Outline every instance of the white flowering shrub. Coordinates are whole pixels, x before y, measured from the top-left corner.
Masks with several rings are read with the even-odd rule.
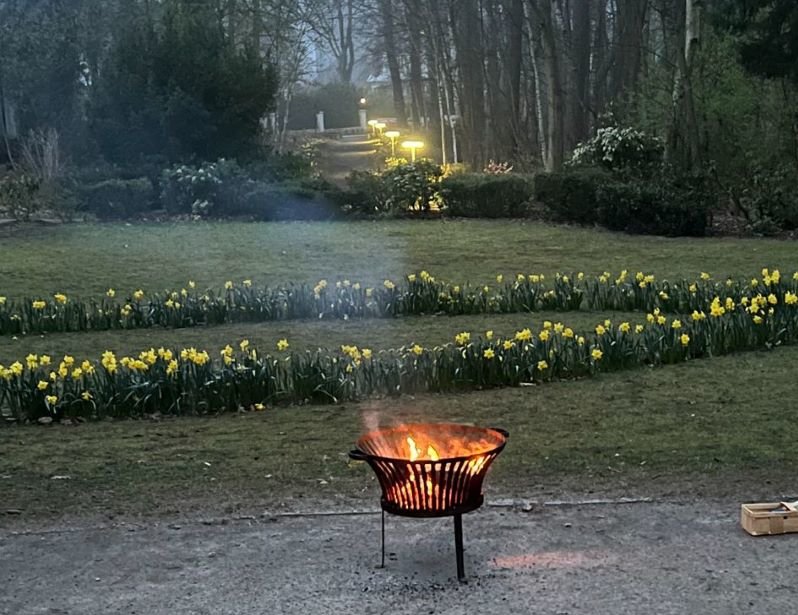
[[[190,213],[200,216],[207,216],[211,213],[223,184],[227,181],[237,178],[240,174],[240,169],[235,162],[222,159],[216,162],[205,162],[198,166],[194,166],[181,164],[165,170],[162,177],[162,198],[165,208],[171,213]]]
[[[661,139],[631,127],[622,128],[614,126],[599,129],[594,137],[584,143],[580,143],[575,149],[568,164],[572,166],[598,166],[613,171],[646,168],[661,162],[665,145]]]

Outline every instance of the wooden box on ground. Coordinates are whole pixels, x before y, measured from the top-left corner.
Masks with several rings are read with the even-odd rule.
[[[798,532],[798,503],[776,502],[778,503],[759,503],[743,504],[741,508],[741,525],[748,533],[755,536],[764,535],[774,535]]]

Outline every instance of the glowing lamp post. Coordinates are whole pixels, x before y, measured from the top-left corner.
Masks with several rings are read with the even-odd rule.
[[[396,139],[400,136],[401,132],[394,130],[384,132],[386,137],[391,140],[392,157],[395,157],[396,153],[395,151]]]
[[[367,122],[367,124],[370,128],[373,134],[376,134],[377,128],[376,130],[376,126],[379,122],[378,120],[372,119]]]
[[[402,148],[411,150],[411,162],[416,162],[416,151],[423,148],[425,144],[421,141],[413,140],[408,140],[401,143]]]

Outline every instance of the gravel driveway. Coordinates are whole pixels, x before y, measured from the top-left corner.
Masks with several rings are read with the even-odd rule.
[[[151,615],[202,614],[456,614],[509,613],[574,614],[637,613],[720,614],[792,611],[797,597],[798,535],[751,538],[738,527],[738,502],[651,503],[539,506],[526,513],[520,508],[486,508],[464,517],[467,585],[456,582],[451,519],[417,520],[388,517],[387,536],[390,555],[387,567],[379,570],[379,514],[274,516],[242,520],[188,521],[81,528],[44,528],[30,533],[6,531],[0,532],[0,612],[10,614],[128,614]]]

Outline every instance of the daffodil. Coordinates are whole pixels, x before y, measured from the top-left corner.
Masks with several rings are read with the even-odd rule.
[[[687,346],[689,344],[691,337],[687,334],[685,333],[680,336],[680,341],[683,346]]]
[[[239,343],[239,346],[242,352],[246,351],[250,344],[249,340],[245,339]]]
[[[570,339],[574,338],[574,331],[570,327],[566,327],[565,329],[564,327],[562,334],[564,338]]]
[[[489,348],[484,350],[483,354],[484,358],[488,359],[492,359],[495,357],[495,353],[493,349]]]
[[[680,329],[682,326],[682,324],[680,320],[676,319],[674,319],[671,324],[671,327],[674,329]]]
[[[591,352],[591,356],[593,360],[597,361],[603,358],[603,353],[600,349],[596,348],[594,348]]]
[[[644,330],[644,326],[640,324],[639,324],[635,326],[635,333],[638,334],[642,333]]]
[[[56,302],[63,305],[67,302],[67,296],[63,294],[59,293],[58,293],[54,295],[54,298]]]
[[[502,284],[503,282],[503,275],[499,274],[496,278],[496,281],[498,284]]]
[[[619,331],[622,333],[629,333],[631,329],[631,326],[629,322],[622,322],[619,326]]]
[[[505,340],[502,345],[504,350],[507,351],[511,350],[515,345],[514,341],[509,340]]]
[[[487,340],[491,340],[492,339],[494,334],[493,330],[488,330],[487,332],[486,330],[485,336]]]
[[[417,356],[422,355],[424,351],[423,347],[417,344],[414,344],[412,348],[412,352]]]
[[[256,403],[255,405],[254,403],[254,409],[257,411],[264,411],[266,410],[266,406],[264,404],[260,403]]]
[[[46,306],[47,305],[45,301],[41,300],[33,300],[32,305],[33,309],[39,310],[43,310]]]
[[[538,336],[540,340],[544,342],[549,340],[550,338],[550,331],[546,329],[542,329],[544,330],[541,330]]]
[[[90,392],[88,391],[84,391],[81,395],[82,400],[87,402],[92,400],[93,398]]]
[[[144,297],[145,294],[143,290],[139,289],[140,290],[136,290],[133,294],[133,297],[135,301],[141,301]]]
[[[37,386],[38,390],[43,391],[47,389],[49,385],[49,382],[43,380],[38,382]]]
[[[232,290],[233,288],[233,282],[229,280],[225,282],[224,287],[227,290]]]
[[[605,334],[606,330],[604,326],[600,324],[596,326],[595,331],[597,335],[601,336]]]
[[[545,371],[549,366],[546,360],[539,360],[537,364],[537,369],[540,371]]]
[[[54,395],[50,395],[45,397],[46,401],[49,406],[54,406],[56,405],[58,401],[58,397]]]
[[[455,336],[455,341],[457,345],[462,346],[467,345],[470,341],[470,332],[461,332]]]
[[[244,287],[249,288],[253,287],[252,286],[252,280],[248,279],[244,279],[242,283]]]
[[[384,287],[388,290],[393,290],[395,289],[395,285],[391,280],[387,279],[383,282]]]
[[[280,339],[277,343],[277,347],[278,351],[284,351],[288,349],[289,347],[289,342],[284,338],[285,339]]]
[[[362,351],[362,356],[366,359],[371,359],[372,355],[372,350],[365,347]]]

